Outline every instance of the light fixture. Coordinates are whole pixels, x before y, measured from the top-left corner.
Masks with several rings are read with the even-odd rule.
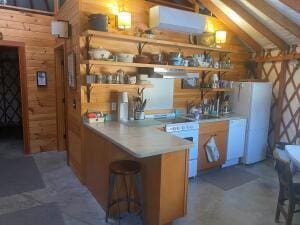
[[[222,44],[226,43],[227,32],[226,31],[218,30],[217,32],[216,30],[215,37],[215,43],[218,44]]]
[[[117,27],[120,29],[130,29],[132,24],[132,16],[130,12],[124,11],[120,11],[117,16]]]

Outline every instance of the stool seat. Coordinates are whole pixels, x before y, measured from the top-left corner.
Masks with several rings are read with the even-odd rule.
[[[133,175],[138,173],[141,171],[141,167],[140,163],[136,162],[137,161],[127,160],[120,160],[118,161],[112,162],[109,167],[111,173],[117,174],[120,175]]]

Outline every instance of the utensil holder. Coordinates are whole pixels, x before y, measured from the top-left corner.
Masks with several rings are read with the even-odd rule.
[[[144,120],[145,119],[145,115],[144,111],[135,111],[134,114],[134,119],[137,120]]]

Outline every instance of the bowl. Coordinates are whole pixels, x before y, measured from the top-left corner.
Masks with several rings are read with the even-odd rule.
[[[110,58],[112,54],[108,50],[101,48],[95,48],[97,49],[92,49],[88,52],[91,59],[101,60],[101,59],[103,60],[108,59]]]

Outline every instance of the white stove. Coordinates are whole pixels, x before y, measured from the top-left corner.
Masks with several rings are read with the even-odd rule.
[[[161,122],[165,124],[165,131],[173,135],[190,141],[193,142],[194,146],[193,147],[189,149],[189,178],[197,176],[197,172],[198,150],[199,128],[199,122],[195,121],[193,121],[183,118],[175,118],[175,114],[158,114],[154,115],[151,115],[147,117],[149,118],[158,120]]]

